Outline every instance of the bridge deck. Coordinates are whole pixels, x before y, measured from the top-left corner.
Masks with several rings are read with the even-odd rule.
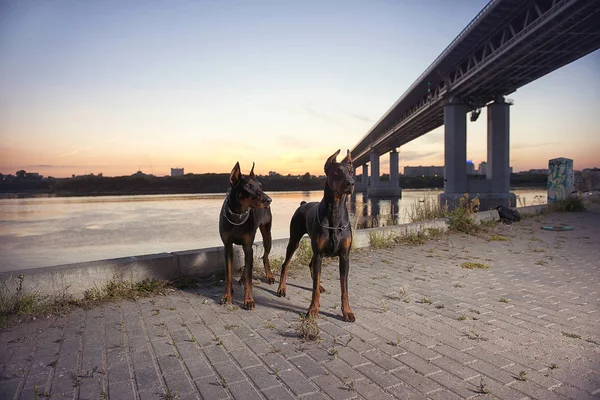
[[[359,142],[351,151],[357,167],[369,161],[369,153],[372,148],[381,154],[400,146],[443,125],[443,104],[452,96],[474,109],[482,107],[500,95],[504,96],[533,81],[600,48],[600,2],[583,0],[492,0],[454,40]]]

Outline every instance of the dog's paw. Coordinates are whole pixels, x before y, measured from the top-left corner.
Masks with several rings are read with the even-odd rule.
[[[280,297],[286,297],[286,288],[284,287],[280,287],[277,292],[277,296]]]
[[[232,302],[232,295],[230,294],[224,294],[221,299],[221,304],[231,304]]]
[[[355,322],[355,317],[352,311],[344,313],[343,312],[344,321],[349,322]]]
[[[255,307],[255,303],[253,299],[246,299],[248,300],[244,300],[244,308],[247,310],[253,310]]]
[[[318,309],[315,307],[310,306],[308,310],[307,315],[315,319],[318,317]]]
[[[273,275],[267,275],[266,277],[266,281],[268,284],[272,284],[275,283],[275,280]]]

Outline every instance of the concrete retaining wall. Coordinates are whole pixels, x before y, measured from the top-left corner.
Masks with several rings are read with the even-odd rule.
[[[164,253],[95,261],[40,268],[23,271],[6,272],[0,273],[1,289],[14,292],[19,284],[19,276],[23,276],[22,288],[25,293],[51,294],[56,295],[66,293],[79,297],[88,289],[104,287],[108,281],[115,278],[128,279],[139,281],[146,279],[173,279],[183,275],[196,276],[202,278],[209,278],[217,276],[223,271],[225,262],[223,246],[169,253]],[[427,234],[430,229],[446,231],[449,225],[449,219],[442,219],[353,231],[353,248],[368,248],[373,237],[380,239],[400,238],[421,233]],[[285,255],[288,239],[278,239],[273,241],[270,259],[283,259]],[[473,219],[479,223],[483,221],[499,221],[497,210],[491,210],[474,214]],[[260,259],[264,253],[261,241],[254,244],[254,269],[263,269]],[[244,263],[243,250],[238,246],[234,246],[234,271],[241,269]],[[537,214],[543,211],[546,206],[529,206],[516,209],[524,216]],[[277,269],[281,265],[271,265],[272,269]],[[303,240],[309,240],[306,236]]]

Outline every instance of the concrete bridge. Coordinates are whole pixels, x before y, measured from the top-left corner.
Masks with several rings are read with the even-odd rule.
[[[445,127],[444,193],[440,195],[440,201],[452,204],[465,193],[480,196],[483,208],[515,202],[515,195],[510,193],[510,101],[504,97],[527,84],[600,48],[600,1],[584,0],[491,0],[351,150],[356,167],[362,167],[362,182],[357,182],[357,191],[367,191],[370,196],[400,196],[398,165],[399,159],[398,148],[442,125]],[[488,127],[487,173],[485,180],[470,180],[467,174],[466,157],[467,113],[471,112],[471,121],[475,121],[483,107],[487,107]],[[379,159],[388,152],[390,159],[390,182],[380,182]]]

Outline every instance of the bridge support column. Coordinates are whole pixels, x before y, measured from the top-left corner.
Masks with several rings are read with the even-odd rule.
[[[368,195],[374,197],[401,197],[401,189],[399,185],[398,160],[398,153],[395,149],[390,152],[390,180],[387,184],[379,181],[379,156],[372,152],[371,157],[372,173],[371,184],[368,190]],[[377,176],[376,183],[374,184],[373,176]],[[377,174],[375,174],[374,168],[377,168]]]
[[[380,178],[380,165],[379,154],[377,154],[373,149],[370,153],[370,159],[371,177],[369,186],[371,187],[375,187],[379,186]]]
[[[491,181],[491,188],[490,193],[481,195],[482,208],[494,208],[499,205],[510,206],[514,206],[516,202],[516,196],[510,192],[510,104],[505,101],[502,96],[495,101],[487,106],[488,129],[487,134],[487,179]]]
[[[444,152],[444,193],[439,195],[440,203],[447,204],[452,208],[459,204],[459,200],[467,191],[466,146],[466,114],[469,108],[464,104],[450,102],[444,106],[444,127],[445,131]]]
[[[369,177],[368,174],[368,166],[365,164],[359,167],[362,167],[361,181],[359,182],[356,178],[356,170],[355,173],[355,186],[354,191],[357,192],[366,192],[368,188]]]
[[[399,154],[396,149],[395,149],[390,152],[390,186],[393,187],[399,186]]]

